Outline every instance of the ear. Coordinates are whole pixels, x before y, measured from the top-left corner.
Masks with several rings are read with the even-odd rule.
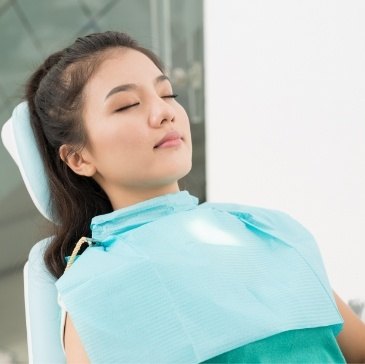
[[[76,174],[91,177],[96,173],[96,168],[93,164],[89,154],[84,148],[79,151],[74,151],[74,148],[69,145],[63,144],[59,149],[59,153],[60,157]]]

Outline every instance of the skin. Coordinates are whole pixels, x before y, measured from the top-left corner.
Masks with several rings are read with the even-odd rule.
[[[94,178],[108,195],[114,209],[118,209],[160,195],[179,191],[177,181],[188,173],[191,168],[192,149],[189,120],[184,108],[172,97],[173,93],[172,86],[150,59],[141,53],[130,49],[116,49],[108,52],[106,58],[84,88],[84,98],[83,119],[88,141],[85,147],[80,151],[67,156],[70,146],[64,145],[60,148],[60,156],[70,167],[76,173]],[[177,132],[181,137],[180,143],[173,147],[163,147],[155,148],[156,144],[171,131]],[[116,92],[116,87],[131,85],[127,90]],[[127,109],[119,110],[127,106],[132,106]]]
[[[80,151],[67,156],[70,146],[64,144],[60,149],[60,156],[70,167],[76,173],[94,178],[108,195],[115,210],[162,194],[175,192],[179,190],[177,181],[190,171],[192,149],[188,116],[182,106],[172,96],[172,88],[169,80],[161,78],[162,73],[149,58],[136,51],[128,49],[117,49],[108,52],[107,56],[85,87],[83,117],[88,140],[87,145]],[[365,362],[365,325],[335,293],[336,303],[345,322],[343,329],[337,338],[338,342],[347,362]],[[69,315],[67,314],[64,338],[67,363],[89,363],[89,360]],[[181,138],[177,145],[159,148],[154,147],[169,131],[177,131]],[[131,83],[135,86],[118,90],[114,88]],[[121,111],[120,109],[129,105],[135,105]],[[111,91],[115,93],[106,97]]]
[[[345,358],[348,363],[365,363],[365,323],[361,321],[344,301],[336,294],[335,295],[336,303],[342,316],[344,321],[344,325],[342,330],[337,337],[337,341]]]

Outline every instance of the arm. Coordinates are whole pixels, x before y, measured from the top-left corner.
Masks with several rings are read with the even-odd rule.
[[[68,364],[74,364],[72,363],[83,364],[89,364],[89,360],[77,333],[68,314],[66,317],[65,331],[65,335],[64,337],[65,345],[66,359]]]
[[[344,321],[344,325],[342,330],[338,336],[337,335],[337,340],[342,352],[345,357],[346,361],[352,363],[365,363],[365,323],[361,321],[351,309],[340,298],[335,292],[334,294],[337,306],[342,316]]]

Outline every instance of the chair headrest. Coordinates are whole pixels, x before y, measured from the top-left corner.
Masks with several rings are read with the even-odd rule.
[[[12,157],[19,168],[23,180],[33,202],[42,215],[49,220],[53,222],[50,206],[50,193],[48,183],[48,179],[46,175],[44,167],[30,122],[28,105],[27,102],[22,102],[14,108],[11,118],[3,125],[1,133],[1,138],[5,147]]]

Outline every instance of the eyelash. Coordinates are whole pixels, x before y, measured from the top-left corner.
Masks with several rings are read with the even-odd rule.
[[[161,97],[163,98],[174,98],[174,99],[178,97],[178,95],[176,94],[173,94],[165,96]]]
[[[128,105],[123,107],[116,110],[114,111],[117,112],[121,112],[126,110],[132,107],[139,105],[139,103],[135,103],[135,104]],[[163,99],[167,98],[171,98],[175,99],[179,96],[176,94],[170,94],[172,95],[162,96]]]
[[[117,112],[121,112],[126,110],[132,107],[139,105],[139,103],[135,103],[135,104],[128,105],[123,107],[116,110],[114,111]]]

